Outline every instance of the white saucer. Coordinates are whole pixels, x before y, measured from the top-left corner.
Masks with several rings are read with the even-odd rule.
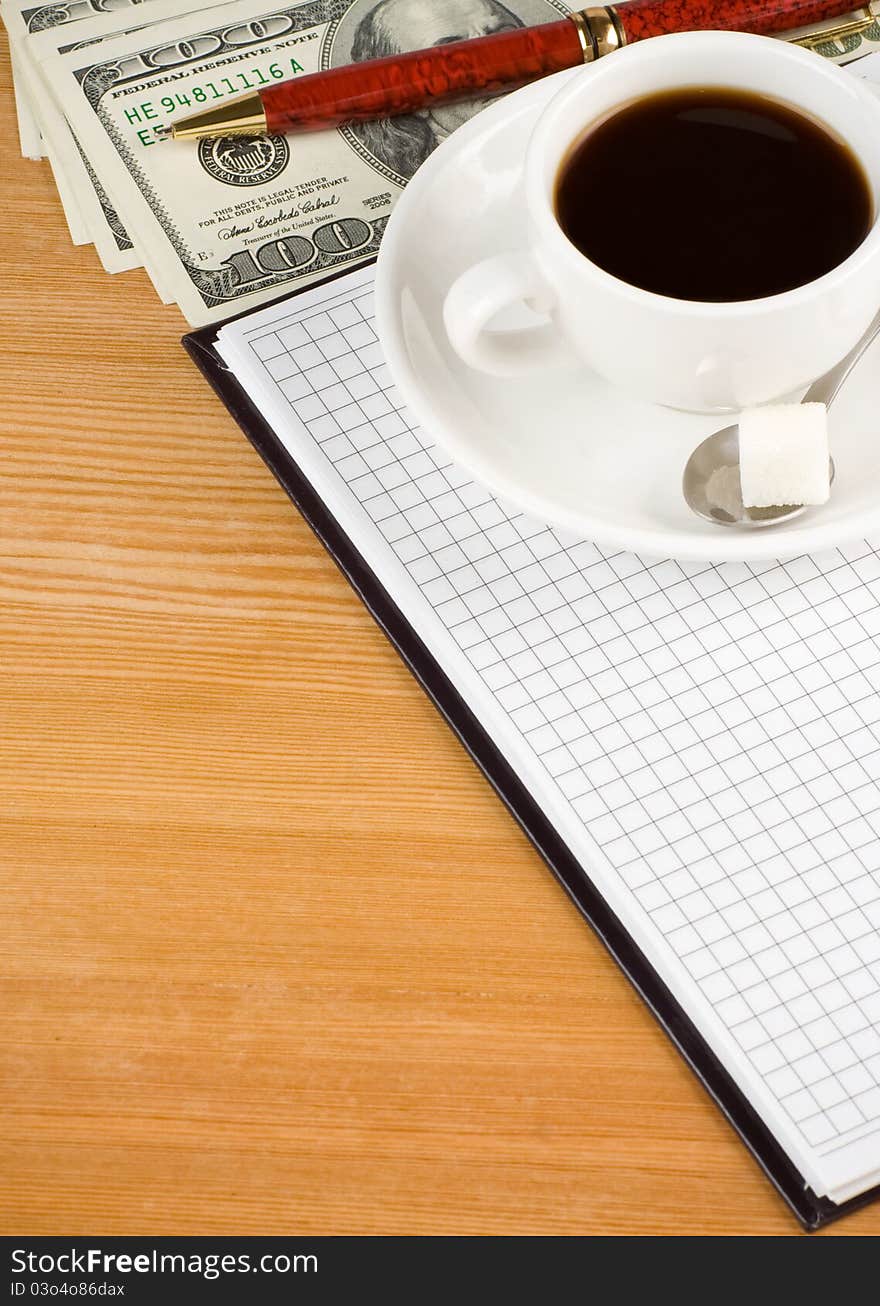
[[[880,341],[872,346],[831,411],[831,443],[838,475],[830,502],[774,529],[748,532],[705,524],[688,510],[681,492],[682,471],[692,448],[731,418],[678,413],[631,398],[575,366],[502,382],[468,368],[450,348],[441,316],[447,289],[465,268],[497,251],[523,247],[525,223],[518,194],[520,167],[532,127],[544,105],[570,77],[590,75],[581,68],[534,83],[482,112],[439,148],[416,174],[401,199],[384,236],[377,271],[377,313],[381,339],[396,385],[419,423],[461,465],[500,496],[538,518],[612,549],[624,549],[648,556],[704,561],[776,559],[827,549],[880,530],[880,414],[878,410]],[[646,231],[650,222],[650,203],[645,204]]]

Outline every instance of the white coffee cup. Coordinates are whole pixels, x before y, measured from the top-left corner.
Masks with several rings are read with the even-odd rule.
[[[731,411],[790,395],[828,371],[857,343],[880,307],[880,98],[861,81],[813,53],[775,39],[725,32],[698,32],[654,38],[616,52],[572,78],[542,113],[525,154],[523,189],[528,222],[528,248],[501,253],[467,270],[449,291],[444,310],[446,328],[457,354],[474,369],[503,377],[577,358],[616,386],[663,405],[698,411]],[[718,304],[678,300],[634,288],[593,264],[565,236],[554,213],[554,192],[561,165],[576,141],[617,109],[653,92],[690,85],[731,87],[769,95],[805,112],[847,143],[860,160],[873,190],[875,223],[867,238],[849,258],[821,278],[791,291],[758,300]],[[504,310],[522,302],[550,321],[519,329],[493,330],[492,320]],[[645,239],[650,239],[651,195],[645,194]]]

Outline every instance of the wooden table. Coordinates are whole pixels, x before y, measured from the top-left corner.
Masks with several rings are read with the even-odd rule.
[[[567,899],[178,345],[184,319],[158,302],[143,272],[107,278],[90,249],[71,248],[47,165],[18,160],[5,44],[0,65],[0,129],[8,147],[0,219],[5,319],[0,376],[2,544],[0,813],[3,869],[2,1232],[21,1234],[695,1234],[796,1233],[794,1220]],[[880,1234],[880,1205],[833,1227],[832,1234]]]

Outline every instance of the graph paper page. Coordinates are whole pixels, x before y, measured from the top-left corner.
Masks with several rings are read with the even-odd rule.
[[[522,515],[459,470],[413,421],[393,386],[374,327],[373,269],[365,269],[224,329],[219,350],[335,516],[585,869],[815,1191],[839,1201],[874,1184],[880,1165],[880,549],[864,541],[816,559],[752,565],[683,564],[609,553]]]

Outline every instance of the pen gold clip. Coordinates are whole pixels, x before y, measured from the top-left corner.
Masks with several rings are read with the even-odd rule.
[[[821,46],[839,43],[842,47],[851,38],[861,36],[876,24],[880,24],[880,17],[872,2],[853,12],[852,16],[842,21],[834,20],[819,28],[814,28],[801,35],[793,34],[789,39],[807,49],[814,50]],[[845,47],[840,53],[847,53]]]

